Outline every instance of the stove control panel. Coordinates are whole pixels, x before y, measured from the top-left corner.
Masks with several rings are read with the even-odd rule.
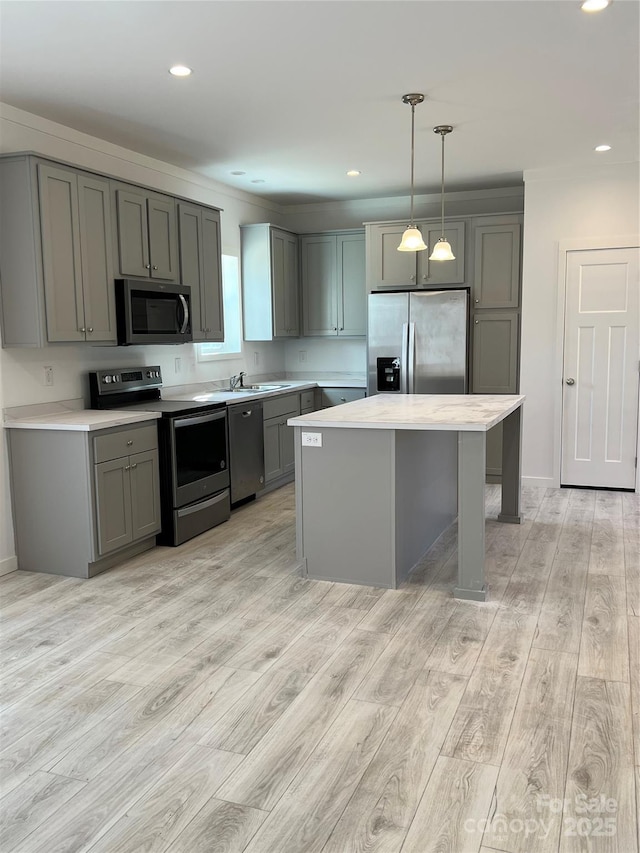
[[[90,373],[90,385],[92,397],[127,392],[161,389],[162,383],[161,366],[144,367],[108,369]]]

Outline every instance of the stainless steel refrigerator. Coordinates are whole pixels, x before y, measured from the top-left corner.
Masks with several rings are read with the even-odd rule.
[[[369,295],[367,348],[368,362],[367,395],[382,393],[468,394],[469,289],[450,289],[452,290],[410,292],[377,292]]]

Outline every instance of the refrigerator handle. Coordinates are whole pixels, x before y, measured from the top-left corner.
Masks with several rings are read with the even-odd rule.
[[[407,357],[408,365],[408,382],[407,393],[415,393],[415,323],[411,321],[408,325],[408,345],[407,349],[408,353]]]
[[[401,352],[400,393],[405,394],[409,392],[408,385],[408,352],[409,330],[409,323],[403,323],[402,332],[402,339]]]

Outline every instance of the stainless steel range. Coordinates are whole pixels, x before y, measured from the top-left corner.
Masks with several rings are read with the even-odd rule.
[[[162,379],[159,365],[129,368],[116,368],[89,373],[91,407],[97,409],[134,409],[159,412],[161,416],[158,422],[160,459],[162,530],[158,537],[159,544],[178,545],[228,519],[230,515],[230,491],[227,414],[225,403],[166,400],[161,395]]]

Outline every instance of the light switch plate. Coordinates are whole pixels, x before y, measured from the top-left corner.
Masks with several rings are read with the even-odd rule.
[[[301,434],[301,438],[302,446],[318,447],[322,447],[322,433],[316,432],[304,432],[304,430]]]

